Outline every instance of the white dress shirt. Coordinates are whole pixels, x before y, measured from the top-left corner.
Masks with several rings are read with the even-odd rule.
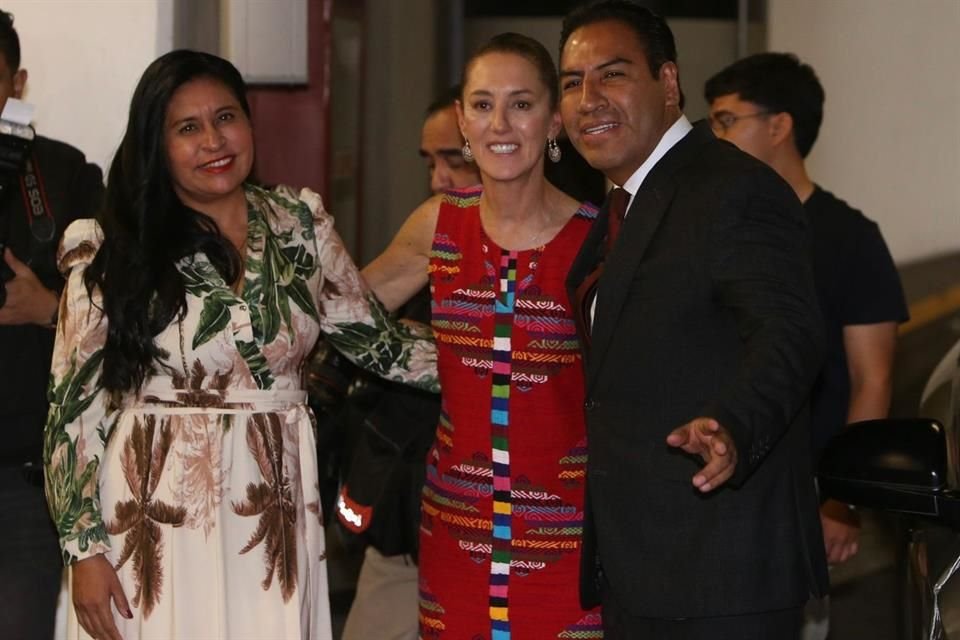
[[[686,116],[681,114],[680,118],[664,133],[654,150],[640,166],[621,187],[631,194],[627,206],[626,216],[632,203],[644,180],[657,163],[663,158],[670,149],[687,135],[693,128]],[[591,332],[594,325],[597,299],[599,295],[599,285],[596,294],[591,304],[590,319],[590,328]]]

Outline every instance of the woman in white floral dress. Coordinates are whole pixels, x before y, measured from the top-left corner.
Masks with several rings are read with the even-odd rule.
[[[128,127],[109,174],[106,206],[98,222],[80,220],[65,231],[60,262],[66,278],[52,370],[51,407],[45,437],[47,497],[71,574],[70,638],[181,638],[322,639],[330,637],[325,558],[313,428],[302,385],[302,365],[321,331],[352,359],[384,376],[435,390],[435,356],[431,343],[417,339],[410,329],[390,323],[361,280],[317,194],[279,189],[269,191],[247,184],[253,161],[253,140],[242,78],[229,62],[207,54],[177,50],[158,59],[146,70],[133,96]]]

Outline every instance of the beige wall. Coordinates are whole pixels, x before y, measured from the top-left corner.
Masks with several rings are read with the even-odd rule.
[[[412,210],[429,195],[429,184],[424,162],[418,156],[421,126],[425,109],[434,98],[434,67],[436,55],[444,55],[429,44],[436,40],[434,0],[367,0],[366,75],[366,136],[363,152],[364,174],[363,207],[365,220],[363,262],[369,261],[383,249]],[[332,113],[332,126],[336,126],[337,113]]]
[[[158,54],[172,48],[172,1],[166,0],[5,0],[1,8],[14,14],[14,24],[21,38],[22,64],[29,74],[25,99],[36,105],[35,127],[40,134],[68,142],[84,151],[89,159],[106,169],[122,136],[132,91],[143,70]]]
[[[707,117],[708,106],[703,97],[703,87],[707,79],[737,59],[737,25],[735,21],[694,19],[674,19],[669,21],[676,40],[682,88],[686,98],[685,114],[693,121]],[[750,24],[748,28],[748,53],[761,50],[764,42],[764,26],[760,24]]]
[[[809,162],[814,179],[879,222],[896,261],[901,262],[960,250],[960,35],[960,3],[956,0],[806,0],[769,0],[768,45],[774,51],[793,51],[815,68],[826,90],[825,120]]]

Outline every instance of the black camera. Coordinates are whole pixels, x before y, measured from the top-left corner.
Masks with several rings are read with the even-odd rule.
[[[32,126],[0,119],[0,309],[4,306],[6,299],[6,290],[5,283],[14,277],[14,273],[7,264],[4,258],[4,254],[8,241],[10,223],[9,218],[9,209],[6,204],[18,181],[30,154],[35,137],[35,132]]]

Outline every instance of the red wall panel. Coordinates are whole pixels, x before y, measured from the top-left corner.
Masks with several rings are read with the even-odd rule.
[[[329,125],[332,0],[308,0],[308,81],[306,85],[287,86],[267,85],[252,85],[247,91],[253,115],[257,157],[255,167],[256,175],[262,183],[269,185],[282,183],[297,187],[310,187],[326,198],[329,185]]]

